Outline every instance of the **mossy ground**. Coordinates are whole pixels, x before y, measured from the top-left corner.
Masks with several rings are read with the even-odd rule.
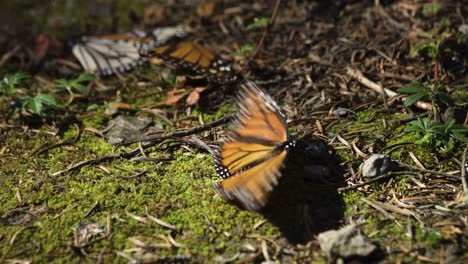
[[[144,154],[153,158],[172,158],[168,161],[134,161],[121,159],[89,165],[63,174],[56,173],[82,161],[131,150],[139,145],[115,148],[96,132],[104,130],[115,115],[105,114],[113,102],[128,102],[130,109],[119,109],[118,114],[145,116],[163,123],[165,129],[188,128],[200,125],[198,121],[211,122],[232,113],[233,95],[215,88],[205,91],[199,104],[195,106],[164,106],[167,92],[171,87],[168,83],[142,87],[130,77],[123,81],[108,80],[103,82],[114,89],[109,92],[93,92],[89,98],[76,99],[69,105],[63,104],[60,109],[45,109],[41,117],[17,113],[0,119],[0,262],[31,261],[35,263],[77,263],[81,262],[126,263],[129,257],[189,256],[189,262],[214,262],[254,251],[252,261],[262,261],[262,247],[266,248],[270,255],[284,261],[326,263],[325,258],[316,245],[299,246],[286,243],[278,228],[268,222],[256,227],[264,218],[257,214],[244,211],[226,202],[214,193],[213,186],[218,179],[214,171],[210,155],[198,149],[175,142],[146,149]],[[342,223],[361,222],[363,231],[386,252],[388,262],[411,263],[440,260],[442,253],[453,250],[467,258],[466,210],[457,206],[460,200],[459,179],[440,177],[434,174],[422,172],[418,174],[398,175],[384,181],[341,193],[345,206]],[[387,153],[395,160],[415,166],[411,153],[428,168],[442,172],[458,170],[459,166],[454,158],[460,159],[462,152],[460,148],[448,153],[441,152],[429,146],[414,144],[419,135],[403,132],[405,124],[397,121],[412,116],[401,111],[389,112],[382,103],[375,103],[368,109],[362,108],[335,122],[325,133],[329,139],[339,135],[365,153]],[[343,162],[347,178],[355,183],[367,180],[359,177],[359,166],[363,160],[354,150],[337,140],[330,140]],[[71,28],[81,32],[87,27],[96,27],[96,32],[106,32],[102,16],[99,25],[93,25],[88,12],[63,7],[64,3],[56,1],[49,16],[72,17],[89,22]],[[397,199],[411,198],[415,207],[411,208],[418,218],[387,210],[386,216],[361,199],[395,205],[394,192]],[[117,28],[129,30],[128,9],[141,14],[146,3],[131,4],[127,1],[116,1],[117,19]],[[79,228],[94,223],[102,229],[86,239],[79,239]],[[172,118],[169,122],[142,109],[162,108]],[[40,24],[31,17],[23,21],[25,30],[37,32]],[[317,130],[311,125],[300,125],[289,128],[298,135]],[[13,105],[9,97],[0,97],[0,112],[5,113]],[[151,220],[147,214],[175,226],[175,230],[169,229]],[[466,102],[466,91],[458,90],[454,96],[462,103]],[[154,77],[154,69],[137,71],[149,80]],[[33,83],[29,90],[51,92],[48,88]],[[57,30],[60,37],[70,35],[70,28]],[[0,70],[0,73],[12,73],[10,64]],[[208,139],[213,139],[213,130],[201,133]],[[258,76],[273,75],[265,67]],[[45,9],[32,3],[29,8]],[[167,243],[170,235],[177,243]],[[329,84],[334,82],[328,80],[326,89],[331,90]],[[322,114],[319,118],[327,119],[327,114]],[[135,239],[142,241],[145,245],[138,244]],[[269,6],[265,14],[272,13]],[[212,27],[208,32],[217,33]],[[64,92],[57,97],[66,97]],[[156,243],[166,245],[159,248]],[[260,31],[254,38],[259,39]]]
[[[33,131],[25,131],[15,128],[6,129],[2,145],[8,148],[8,154],[2,157],[1,180],[1,210],[4,214],[13,210],[21,212],[18,217],[23,218],[25,214],[34,216],[32,221],[14,225],[5,217],[1,229],[3,259],[21,258],[38,262],[48,259],[55,262],[78,262],[80,259],[124,262],[125,258],[115,256],[117,252],[126,252],[129,256],[134,246],[128,238],[135,237],[147,243],[165,242],[157,235],[170,235],[183,246],[156,250],[155,254],[159,256],[182,254],[190,255],[192,261],[213,260],[218,256],[233,256],[247,244],[258,245],[258,241],[247,236],[258,235],[276,240],[282,237],[277,228],[267,222],[254,231],[253,226],[263,220],[259,215],[241,210],[227,203],[214,193],[213,184],[217,180],[210,155],[199,150],[175,147],[171,150],[162,151],[156,147],[145,150],[149,157],[172,157],[173,161],[151,162],[137,162],[123,159],[84,167],[78,170],[56,176],[52,174],[80,161],[132,149],[128,147],[116,149],[102,138],[90,133],[83,133],[73,144],[55,148],[38,155],[36,150],[44,147],[44,143],[53,144],[74,139],[78,132],[73,125],[56,136],[48,135],[43,128]],[[355,190],[341,194],[346,206],[346,217],[365,218],[364,231],[382,246],[398,247],[398,245],[429,245],[429,250],[438,249],[448,240],[442,238],[438,229],[422,225],[410,217],[392,214],[392,219],[387,219],[362,201],[361,197],[376,201],[384,199],[389,194],[385,183],[375,183],[363,192]],[[338,124],[331,130],[340,130],[342,134],[363,128],[368,128],[359,136],[359,145],[369,147],[376,142],[376,135],[385,134],[381,120],[393,121],[396,116],[389,114],[378,114],[370,123],[367,117],[375,111],[359,112],[352,126]],[[75,231],[79,224],[94,223],[110,229],[92,238],[81,248],[75,242]],[[109,118],[103,113],[97,113],[82,120],[81,129],[88,127],[104,129]],[[402,133],[400,127],[395,127],[386,139],[381,141],[382,147],[408,141],[409,136],[396,137]],[[175,226],[177,230],[170,230],[151,221],[139,222],[129,214],[145,217],[147,213]],[[411,145],[410,149],[426,164],[434,162],[423,147]],[[361,161],[346,148],[338,151],[342,159],[356,167]],[[408,180],[404,175],[393,179],[391,189],[405,193]],[[407,154],[408,146],[392,152],[392,156],[401,161],[411,162]],[[96,203],[100,204],[89,214]],[[409,238],[409,226],[413,233]],[[220,111],[227,112],[224,106]],[[140,176],[132,177],[144,171]],[[409,260],[416,258],[404,257]]]

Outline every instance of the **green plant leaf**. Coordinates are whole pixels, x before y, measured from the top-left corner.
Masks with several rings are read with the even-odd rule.
[[[29,107],[29,111],[30,109],[32,113],[39,114],[41,113],[42,109],[43,102],[39,99],[36,96],[28,105]]]
[[[83,94],[87,95],[89,94],[89,90],[86,86],[76,83],[71,86]]]
[[[468,137],[465,135],[468,134],[468,128],[461,128],[459,129],[455,129],[451,130],[451,135],[456,139],[461,142],[466,143],[468,143]]]
[[[269,21],[269,18],[267,17],[263,17],[259,18],[255,18],[253,22],[246,27],[246,30],[249,31],[257,28],[261,28],[266,27]]]
[[[444,125],[444,129],[446,132],[450,131],[455,124],[456,124],[456,120],[454,119],[449,119]]]
[[[454,149],[455,145],[455,142],[453,138],[449,138],[447,142],[444,143],[444,144],[448,150],[450,150]]]
[[[25,73],[19,72],[20,73],[10,74],[5,76],[0,82],[0,93],[5,93],[3,94],[10,95],[16,93],[16,91],[15,86],[19,85],[26,79],[32,78],[31,77],[31,75]]]
[[[427,95],[428,94],[423,94],[419,93],[417,94],[413,94],[408,96],[405,101],[404,104],[404,105],[408,107],[414,104],[421,99]]]
[[[28,103],[26,106],[32,113],[39,114],[42,112],[43,107],[44,103],[46,105],[57,106],[57,103],[50,94],[39,94],[35,96],[35,97],[28,101]]]
[[[251,44],[246,44],[242,46],[239,52],[235,52],[231,55],[236,56],[245,56],[246,53],[252,51],[254,48],[255,47]]]
[[[426,17],[433,16],[440,12],[440,11],[442,7],[439,3],[432,3],[424,6],[422,10],[422,14]]]
[[[399,91],[397,92],[409,94],[420,93],[423,91],[425,92],[430,91],[430,89],[429,87],[418,82],[413,82],[397,90]]]
[[[65,88],[63,87],[65,87],[70,85],[70,81],[69,80],[61,79],[57,79],[59,80],[55,80],[55,81],[57,85],[57,86]]]
[[[420,139],[414,142],[417,144],[422,144],[426,143],[431,142],[433,138],[433,134],[427,133],[429,134],[426,134]]]
[[[80,82],[78,83],[94,80],[96,78],[95,75],[91,74],[83,74],[79,76],[76,80],[76,82]]]
[[[73,95],[73,90],[75,90],[81,93],[86,95],[89,94],[89,89],[81,83],[83,83],[95,79],[95,76],[92,74],[83,74],[78,77],[78,78],[71,80],[60,79],[55,81],[58,87],[65,88],[69,93]]]
[[[91,104],[87,106],[86,111],[90,111],[94,110],[99,109],[100,105],[98,104]]]
[[[53,106],[57,106],[57,103],[55,99],[49,94],[39,94],[33,98],[35,98],[35,100],[38,100],[45,104]]]

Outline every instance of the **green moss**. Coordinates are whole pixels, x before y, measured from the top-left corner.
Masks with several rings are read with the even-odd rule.
[[[204,118],[205,122],[211,122],[227,116],[233,114],[233,104],[223,103],[222,103],[214,114],[210,115],[211,114],[204,114]]]
[[[416,234],[416,239],[419,241],[425,241],[427,245],[433,249],[435,249],[439,247],[442,240],[439,234],[432,230],[422,231],[422,230]]]

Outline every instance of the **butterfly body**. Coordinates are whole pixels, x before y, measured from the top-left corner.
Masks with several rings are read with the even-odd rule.
[[[238,203],[248,210],[257,211],[266,204],[269,194],[281,176],[281,169],[284,165],[288,152],[296,146],[296,141],[292,140],[288,132],[285,118],[272,98],[264,91],[252,82],[246,82],[240,86],[240,91],[238,95],[239,113],[235,120],[234,127],[215,155],[215,169],[222,180],[217,184],[216,189],[224,198]]]

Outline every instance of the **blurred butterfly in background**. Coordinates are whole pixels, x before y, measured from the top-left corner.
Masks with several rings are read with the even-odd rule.
[[[78,41],[74,41],[71,49],[73,54],[80,63],[86,72],[93,73],[103,76],[105,76],[129,71],[146,62],[146,58],[142,58],[139,53],[139,49],[143,47],[155,47],[163,45],[175,39],[181,39],[188,35],[188,31],[182,26],[174,27],[160,27],[148,32],[140,30],[134,30],[128,33],[98,36],[83,36]]]
[[[277,183],[281,175],[280,171],[284,164],[289,150],[295,146],[296,142],[290,138],[287,128],[285,117],[278,106],[268,94],[250,81],[240,85],[238,96],[239,113],[234,122],[234,126],[227,139],[214,154],[215,170],[222,180],[215,185],[219,194],[228,200],[238,202],[247,210],[256,211],[266,204],[269,194]]]
[[[177,67],[182,70],[188,70],[205,77],[210,81],[220,84],[227,84],[235,82],[238,78],[237,74],[234,71],[229,63],[223,60],[218,56],[212,53],[209,49],[202,45],[192,41],[180,41],[182,42],[170,43],[165,45],[149,48],[142,48],[139,54],[143,57],[157,57],[176,66]]]

